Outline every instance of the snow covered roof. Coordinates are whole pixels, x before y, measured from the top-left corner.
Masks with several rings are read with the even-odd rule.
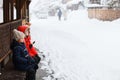
[[[76,4],[81,1],[84,1],[82,0],[73,0],[71,1],[70,1],[66,4]]]
[[[86,4],[85,6],[89,8],[92,7],[108,7],[108,5],[104,5],[94,4]]]

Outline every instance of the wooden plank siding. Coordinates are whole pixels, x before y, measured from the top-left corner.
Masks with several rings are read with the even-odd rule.
[[[120,10],[108,9],[88,9],[88,17],[91,18],[95,18],[99,20],[108,21],[112,21],[120,18]]]
[[[10,50],[10,44],[13,38],[12,30],[16,28],[20,25],[21,25],[22,21],[23,20],[19,20],[15,21],[3,24],[0,25],[0,63],[4,58],[4,56],[5,58]]]

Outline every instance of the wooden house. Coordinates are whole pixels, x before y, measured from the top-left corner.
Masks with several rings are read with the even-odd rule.
[[[120,18],[120,0],[115,0],[110,2],[110,0],[104,0],[104,2],[103,4],[103,0],[89,0],[92,6],[89,6],[88,9],[88,17],[91,18],[95,18],[99,20],[108,21],[112,21]],[[99,5],[96,5],[97,4]]]

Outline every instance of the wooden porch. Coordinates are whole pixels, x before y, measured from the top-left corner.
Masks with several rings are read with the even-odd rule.
[[[13,38],[12,30],[16,28],[21,25],[22,25],[22,19],[25,18],[28,22],[29,20],[29,5],[31,1],[32,0],[3,0],[3,23],[0,23],[0,80],[9,80],[7,79],[1,79],[4,75],[7,72],[5,71],[10,71],[7,69],[10,69],[10,66],[8,66],[7,62],[8,63],[10,61],[11,57],[12,53],[11,55],[12,51],[10,49],[10,45]],[[14,6],[16,10],[16,13],[14,13]],[[14,19],[14,18],[16,14],[16,19]],[[10,65],[12,64],[13,63],[9,64]],[[16,80],[15,78],[14,80]],[[20,80],[22,80],[21,78]],[[14,74],[13,75],[14,77]]]

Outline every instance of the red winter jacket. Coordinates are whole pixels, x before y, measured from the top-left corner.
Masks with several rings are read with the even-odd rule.
[[[37,51],[36,50],[32,45],[31,49],[30,46],[32,44],[31,41],[31,37],[30,36],[31,35],[27,36],[24,38],[25,40],[26,47],[31,57],[33,57],[37,55]],[[27,26],[20,26],[19,25],[18,30],[24,33],[27,28],[29,27]]]

